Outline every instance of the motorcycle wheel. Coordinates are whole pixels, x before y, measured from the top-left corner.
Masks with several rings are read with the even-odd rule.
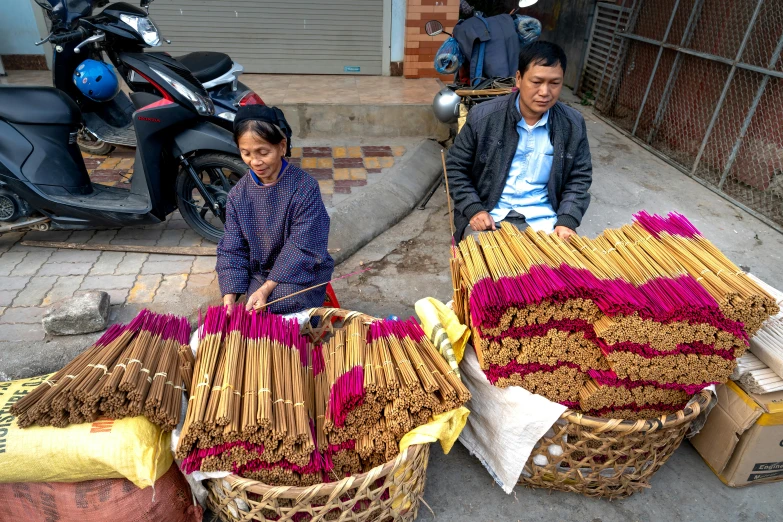
[[[185,168],[181,168],[176,181],[176,195],[178,207],[183,218],[193,230],[207,240],[215,243],[219,242],[224,233],[223,221],[213,212],[197,188],[196,183]],[[206,154],[193,157],[190,162],[206,189],[218,203],[222,214],[225,215],[226,204],[228,192],[247,173],[247,166],[240,158],[224,154]]]
[[[81,151],[92,155],[101,156],[107,155],[114,150],[114,146],[99,139],[93,137],[82,130],[78,132],[77,143]]]

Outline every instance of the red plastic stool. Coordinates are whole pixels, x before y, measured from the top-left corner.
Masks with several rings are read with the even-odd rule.
[[[331,308],[340,308],[340,306],[335,293],[330,282],[326,286],[326,294],[324,303],[322,307]]]

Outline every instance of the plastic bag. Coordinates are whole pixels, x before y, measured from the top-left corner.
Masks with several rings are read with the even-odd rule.
[[[456,40],[450,37],[445,41],[438,50],[434,62],[435,69],[441,74],[454,74],[459,68],[464,61],[464,57]]]
[[[174,458],[169,450],[170,434],[162,431],[142,416],[118,420],[100,419],[93,423],[76,424],[63,428],[34,426],[23,429],[18,427],[15,416],[9,414],[12,405],[52,375],[0,383],[0,483],[19,482],[70,482],[114,478],[126,478],[141,489],[150,486],[169,469]]]
[[[526,44],[532,42],[540,37],[542,30],[542,26],[539,20],[530,16],[518,15],[514,15],[514,19],[515,27],[521,44]]]
[[[158,480],[154,489],[139,489],[125,479],[111,479],[95,480],[76,483],[17,483],[0,485],[0,522],[25,520],[71,522],[101,522],[113,520],[140,522],[144,521],[187,522],[199,522],[203,519],[201,507],[194,506],[188,485],[176,466],[171,466],[166,474]]]

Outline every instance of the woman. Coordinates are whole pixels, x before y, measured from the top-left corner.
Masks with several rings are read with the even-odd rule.
[[[243,160],[251,169],[232,189],[227,197],[225,233],[217,248],[217,273],[224,304],[232,305],[241,294],[247,294],[247,309],[261,309],[268,303],[330,280],[335,264],[327,250],[330,220],[323,203],[317,181],[301,169],[284,160],[289,147],[290,130],[280,109],[256,105],[239,108],[234,123],[234,137]],[[276,314],[288,314],[323,305],[326,286],[321,286],[270,305],[267,309]]]

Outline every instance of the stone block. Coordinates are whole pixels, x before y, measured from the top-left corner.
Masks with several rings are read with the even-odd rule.
[[[110,298],[107,292],[87,292],[55,304],[47,310],[42,321],[44,329],[49,335],[74,335],[90,333],[104,330],[107,326],[109,315]]]

